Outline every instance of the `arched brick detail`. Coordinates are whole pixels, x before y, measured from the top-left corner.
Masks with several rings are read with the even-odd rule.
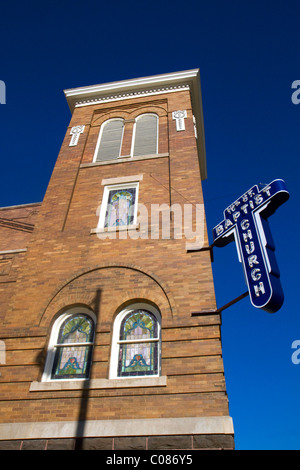
[[[101,127],[102,124],[108,120],[117,118],[127,120],[125,119],[129,119],[130,113],[130,112],[123,110],[124,111],[117,110],[119,111],[109,111],[105,113],[102,113],[99,115],[96,114],[93,119],[91,125],[91,127]]]
[[[157,114],[158,117],[167,116],[167,111],[164,107],[155,105],[142,105],[130,112],[130,119],[134,119],[143,114],[151,113],[156,114]]]
[[[127,273],[127,280],[124,284],[118,296],[118,286],[115,287],[115,295],[113,296],[109,306],[106,298],[105,301],[106,307],[110,312],[110,318],[105,308],[99,315],[104,316],[104,323],[112,319],[111,315],[117,311],[119,306],[134,301],[142,299],[151,301],[157,305],[162,311],[162,315],[173,317],[176,313],[175,303],[172,295],[166,284],[152,273],[146,272],[136,265],[122,265],[115,263],[109,263],[111,264],[99,265],[89,270],[84,269],[76,273],[57,288],[48,300],[40,314],[40,326],[48,326],[56,313],[69,305],[73,305],[84,304],[93,310],[96,314],[99,307],[99,300],[95,297],[103,295],[102,289],[107,291],[108,284],[111,278],[119,276],[121,280],[123,279],[122,272]],[[103,275],[104,270],[109,270],[115,270],[110,273],[108,271]],[[89,289],[84,287],[85,282],[90,287]],[[132,289],[132,284],[137,286]]]

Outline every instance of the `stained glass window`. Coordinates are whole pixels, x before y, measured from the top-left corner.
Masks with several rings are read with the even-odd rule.
[[[94,325],[92,320],[88,315],[81,314],[77,315],[69,316],[62,324],[59,330],[57,344],[55,344],[55,354],[52,371],[51,378],[56,379],[87,378],[89,374],[94,333]]]
[[[125,188],[123,189],[111,189],[109,192],[108,200],[105,218],[104,227],[109,227],[125,225],[130,225],[134,223],[135,202],[136,198],[136,188]]]
[[[158,324],[156,316],[148,311],[143,309],[137,309],[126,315],[121,323],[119,341],[118,374],[119,377],[134,376],[146,376],[157,375],[159,372],[159,345]]]

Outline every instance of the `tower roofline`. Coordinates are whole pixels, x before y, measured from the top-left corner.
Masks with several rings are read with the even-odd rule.
[[[200,70],[198,69],[184,71],[157,75],[113,82],[63,90],[70,109],[73,114],[75,107],[80,107],[98,104],[106,102],[130,99],[140,96],[146,96],[177,92],[181,90],[190,90],[193,113],[196,119],[197,135],[198,136],[197,143],[200,167],[202,179],[206,179],[207,175],[203,114],[201,90],[200,81]]]

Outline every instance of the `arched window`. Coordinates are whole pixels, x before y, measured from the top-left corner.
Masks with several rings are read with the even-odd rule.
[[[160,374],[160,316],[157,310],[149,304],[135,304],[125,309],[117,316],[114,326],[111,365],[111,378],[124,377],[157,376]]]
[[[85,379],[89,377],[94,338],[95,322],[95,316],[85,308],[75,308],[70,310],[59,317],[54,324],[51,335],[49,345],[43,380],[56,380]]]
[[[123,119],[112,119],[103,123],[101,127],[94,157],[94,161],[100,161],[112,160],[117,159],[120,155],[122,139],[123,135],[124,123]]]
[[[133,140],[133,150],[132,152],[133,156],[137,156],[154,154],[158,154],[158,116],[154,114],[143,114],[136,118]]]

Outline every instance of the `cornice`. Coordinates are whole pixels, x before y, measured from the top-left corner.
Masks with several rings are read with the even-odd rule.
[[[127,99],[142,95],[150,95],[159,94],[177,91],[181,89],[189,89],[193,80],[197,79],[200,70],[196,69],[187,71],[139,78],[90,86],[70,89],[65,90],[64,93],[72,113],[75,107],[91,105],[103,102]]]
[[[115,93],[110,95],[102,96],[91,97],[79,99],[74,102],[74,107],[79,107],[93,105],[101,103],[111,102],[121,100],[130,99],[142,96],[150,96],[167,93],[185,90],[189,90],[189,85],[178,85],[171,87],[163,86],[158,88],[154,87],[151,87],[151,90],[146,89],[137,91],[127,92],[123,92]]]

